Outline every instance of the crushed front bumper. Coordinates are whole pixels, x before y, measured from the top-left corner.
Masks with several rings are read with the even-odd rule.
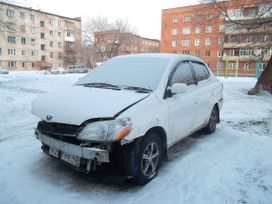
[[[46,145],[53,148],[71,155],[80,157],[81,158],[88,160],[92,160],[97,162],[108,163],[110,162],[108,150],[101,149],[92,147],[83,147],[79,145],[72,144],[58,140],[43,134],[36,130],[35,133],[37,139],[41,141],[43,145]]]

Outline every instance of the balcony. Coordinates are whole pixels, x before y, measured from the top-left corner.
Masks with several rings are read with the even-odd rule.
[[[70,37],[66,36],[65,39],[66,42],[75,42],[75,37]]]

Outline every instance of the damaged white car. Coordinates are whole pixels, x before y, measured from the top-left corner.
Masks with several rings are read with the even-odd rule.
[[[32,113],[41,119],[35,131],[36,138],[41,141],[43,151],[61,160],[80,171],[88,173],[103,168],[115,172],[140,184],[144,184],[150,181],[157,175],[161,162],[167,159],[167,149],[183,138],[202,128],[208,133],[214,132],[219,119],[219,114],[223,101],[223,87],[221,82],[215,78],[205,63],[198,58],[187,55],[161,54],[140,54],[115,57],[105,62],[81,79],[73,86],[67,89],[41,96],[32,102]]]

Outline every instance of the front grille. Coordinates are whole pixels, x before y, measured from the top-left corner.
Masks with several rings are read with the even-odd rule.
[[[43,134],[44,134],[52,136],[57,136],[72,137],[76,137],[80,130],[81,130],[81,126],[68,124],[58,123],[48,123],[45,121],[39,121],[37,129]]]

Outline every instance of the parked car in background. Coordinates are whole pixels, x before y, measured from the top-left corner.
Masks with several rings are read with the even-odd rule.
[[[50,72],[53,74],[63,74],[67,73],[67,69],[66,71],[63,67],[54,67],[56,68],[52,68]]]
[[[65,162],[80,171],[87,173],[104,167],[108,170],[117,172],[139,184],[144,184],[150,181],[157,175],[161,162],[167,159],[167,151],[174,144],[198,130],[202,129],[207,133],[214,133],[216,125],[220,121],[219,116],[223,101],[223,85],[212,73],[207,65],[199,58],[188,55],[164,54],[139,54],[115,57],[105,62],[81,79],[72,87],[53,93],[41,96],[32,102],[32,113],[41,119],[35,131],[36,137],[41,141],[43,151]]]
[[[88,71],[88,69],[83,65],[71,65],[69,66],[68,67],[68,73],[87,73]]]
[[[0,74],[8,74],[10,72],[8,70],[2,67],[0,67]]]

